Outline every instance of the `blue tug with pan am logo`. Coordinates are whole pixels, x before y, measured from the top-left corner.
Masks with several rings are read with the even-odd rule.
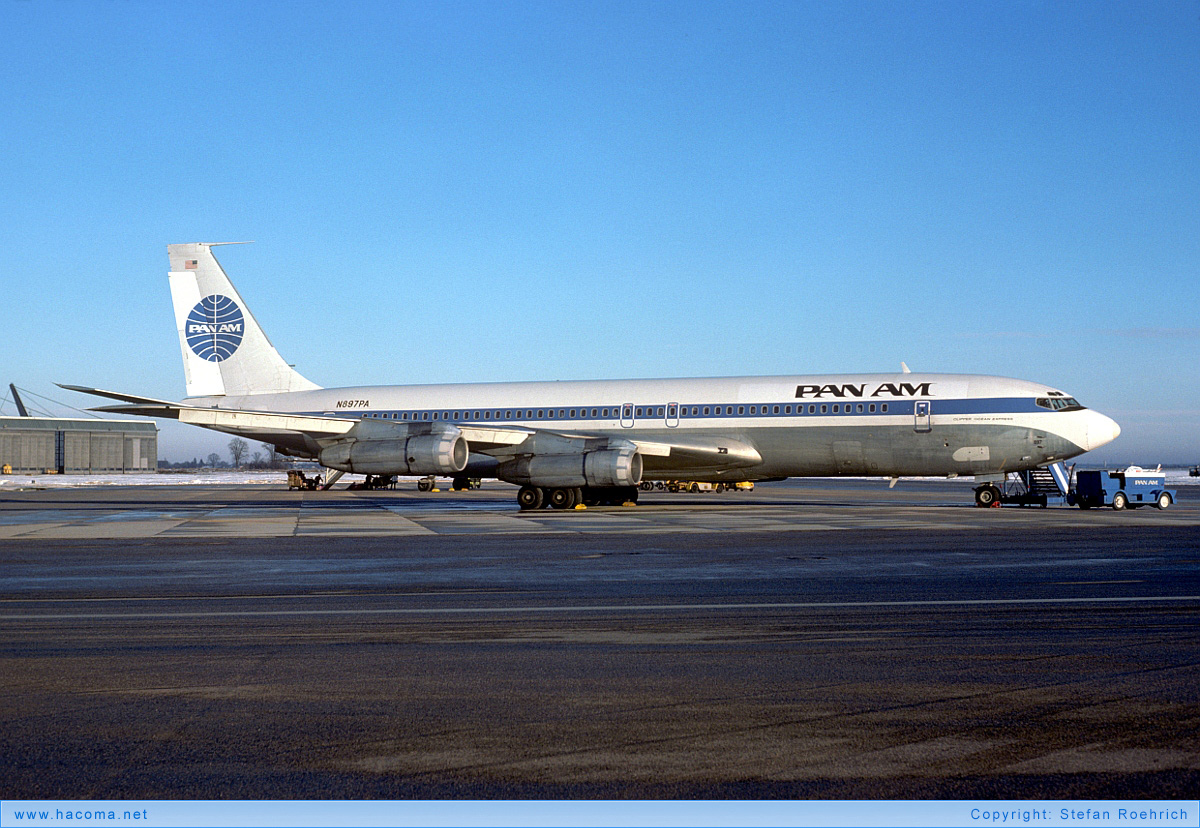
[[[1148,505],[1161,509],[1167,509],[1176,499],[1176,490],[1165,488],[1165,475],[1159,471],[1147,471],[1135,465],[1119,471],[1093,470],[1078,471],[1076,477],[1076,487],[1068,498],[1068,503],[1087,509],[1094,507],[1110,506],[1116,511]]]

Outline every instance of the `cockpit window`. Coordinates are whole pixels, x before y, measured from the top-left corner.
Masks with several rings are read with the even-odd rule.
[[[1075,398],[1065,397],[1049,397],[1036,399],[1036,405],[1054,411],[1071,411],[1084,410],[1085,407],[1078,403]]]

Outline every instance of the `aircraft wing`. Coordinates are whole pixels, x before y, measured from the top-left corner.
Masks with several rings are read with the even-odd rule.
[[[757,465],[763,460],[754,447],[735,439],[716,437],[698,437],[669,440],[642,438],[635,433],[628,436],[596,435],[557,432],[549,430],[515,427],[478,428],[474,426],[462,426],[461,430],[474,452],[490,455],[502,461],[523,456],[577,454],[592,450],[598,442],[634,446],[643,459],[644,469],[658,473],[710,471],[714,473]]]
[[[669,476],[693,474],[700,472],[718,473],[756,466],[762,462],[762,456],[754,446],[737,439],[717,436],[711,437],[681,437],[668,442],[649,442],[634,440],[644,458],[644,468],[646,472]]]
[[[523,456],[578,454],[594,449],[598,442],[634,446],[642,457],[645,470],[660,475],[711,472],[716,474],[757,465],[763,460],[755,447],[734,438],[673,436],[669,439],[644,437],[636,433],[625,435],[565,433],[522,426],[456,424],[471,452],[491,456],[502,462]],[[178,402],[82,386],[58,384],[65,389],[120,401],[121,405],[100,406],[91,410],[107,413],[167,418],[276,445],[284,451],[315,456],[331,444],[343,439],[386,439],[393,427],[402,427],[401,423],[288,413],[197,407]],[[370,423],[370,436],[362,430]]]

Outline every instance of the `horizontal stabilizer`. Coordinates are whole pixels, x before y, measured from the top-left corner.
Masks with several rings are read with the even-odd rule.
[[[58,384],[64,389],[122,401],[129,404],[98,407],[92,410],[106,413],[125,414],[177,419],[183,422],[232,433],[249,432],[292,432],[316,438],[341,435],[350,430],[358,421],[344,418],[267,412],[195,407],[176,402],[81,386]]]
[[[56,383],[58,387],[68,390],[125,402],[155,406],[179,407],[179,403],[172,401],[92,388],[68,384]]]
[[[327,436],[343,435],[356,425],[357,421],[343,418],[220,409],[182,407],[178,419],[187,423],[229,432],[243,430],[285,431],[302,433],[317,439]]]
[[[88,411],[110,414],[131,415],[170,419],[178,419],[181,408],[177,405],[139,404],[103,406],[89,408]]]

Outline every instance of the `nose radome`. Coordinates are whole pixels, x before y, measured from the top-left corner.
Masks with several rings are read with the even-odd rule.
[[[1093,416],[1088,425],[1087,433],[1088,451],[1110,443],[1121,434],[1121,427],[1112,419],[1097,412],[1091,412]]]

